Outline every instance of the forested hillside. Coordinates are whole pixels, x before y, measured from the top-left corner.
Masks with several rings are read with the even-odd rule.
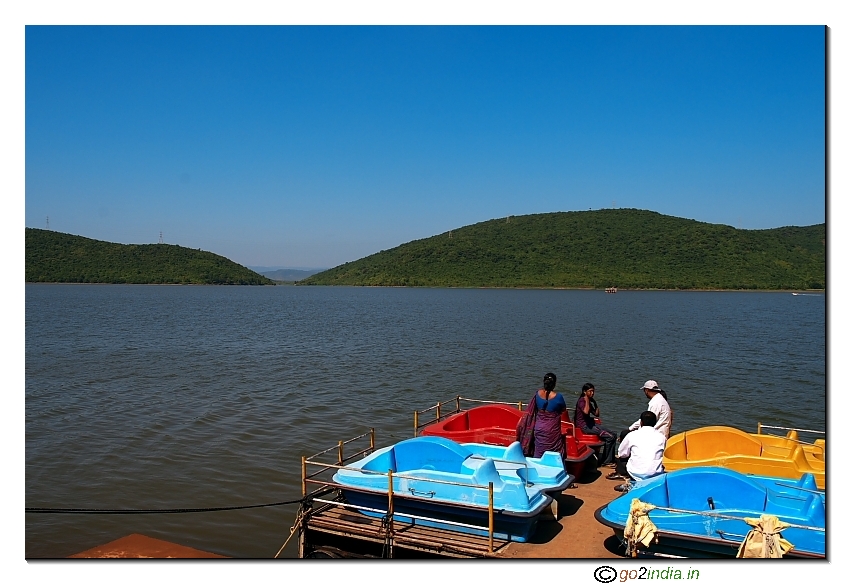
[[[105,242],[47,230],[26,228],[26,282],[103,283],[157,284],[215,284],[266,285],[274,282],[228,259],[210,252],[164,244],[129,245]]]
[[[449,286],[466,287],[617,287],[625,289],[822,289],[825,285],[825,224],[758,230],[745,230],[633,209],[607,209],[603,210],[538,214],[494,219],[405,244],[323,272],[301,281],[301,285]]]

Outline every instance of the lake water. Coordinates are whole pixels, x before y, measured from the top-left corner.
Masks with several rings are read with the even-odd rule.
[[[546,372],[553,371],[570,407],[584,382],[594,382],[605,425],[621,430],[647,407],[641,384],[653,378],[666,390],[675,414],[673,432],[720,423],[755,432],[757,423],[824,430],[826,416],[825,297],[821,294],[734,292],[605,292],[597,291],[364,288],[62,285],[26,285],[26,506],[76,508],[189,508],[251,505],[300,498],[300,458],[375,428],[378,447],[413,436],[413,412],[458,395],[482,400],[527,401]],[[297,509],[293,506],[209,513],[137,515],[26,514],[26,557],[64,557],[135,532],[234,557],[272,558],[287,537]],[[295,556],[293,540],[281,556]]]

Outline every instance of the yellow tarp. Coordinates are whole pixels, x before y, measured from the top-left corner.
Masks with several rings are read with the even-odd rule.
[[[791,543],[783,538],[780,533],[790,525],[779,520],[776,516],[768,515],[762,515],[759,519],[751,518],[743,518],[752,528],[744,540],[738,550],[736,558],[780,558],[794,547]]]
[[[638,498],[634,498],[631,503],[629,515],[624,530],[624,535],[627,545],[627,553],[633,557],[637,556],[638,544],[648,547],[652,543],[657,541],[657,529],[648,516],[648,512],[656,508],[654,505],[641,502]]]

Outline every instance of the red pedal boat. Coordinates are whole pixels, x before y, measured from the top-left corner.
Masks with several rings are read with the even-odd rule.
[[[441,436],[459,443],[479,443],[504,446],[511,445],[516,439],[516,426],[523,413],[515,406],[504,404],[486,404],[455,413],[422,429],[419,435]],[[561,426],[566,445],[566,468],[568,473],[577,477],[582,475],[587,459],[604,444],[596,435],[583,433],[570,422],[566,410],[562,415]]]

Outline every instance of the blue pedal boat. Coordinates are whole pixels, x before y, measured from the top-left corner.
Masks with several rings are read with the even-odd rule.
[[[751,528],[742,518],[758,518],[763,514],[773,515],[790,526],[780,533],[795,547],[785,555],[790,557],[825,558],[825,530],[811,530],[794,526],[825,528],[825,492],[818,491],[814,476],[806,474],[797,480],[744,474],[723,467],[694,467],[660,475],[650,479],[636,482],[630,491],[597,510],[594,515],[599,522],[612,528],[617,536],[622,539],[632,500],[636,498],[660,508],[649,512],[648,517],[657,528],[658,542],[649,546],[648,552],[696,558],[733,557]],[[697,512],[689,513],[669,511],[661,508]]]
[[[369,516],[384,517],[388,506],[388,471],[393,471],[393,507],[395,520],[472,534],[486,536],[489,519],[489,482],[493,482],[494,538],[523,542],[533,535],[539,515],[553,502],[549,493],[565,490],[575,478],[567,474],[559,455],[553,452],[554,457],[524,458],[518,443],[507,447],[458,444],[446,438],[430,436],[414,438],[377,450],[362,460],[352,463],[337,471],[333,478],[349,503],[362,507],[359,511]],[[449,521],[460,524],[447,524],[430,519]]]

